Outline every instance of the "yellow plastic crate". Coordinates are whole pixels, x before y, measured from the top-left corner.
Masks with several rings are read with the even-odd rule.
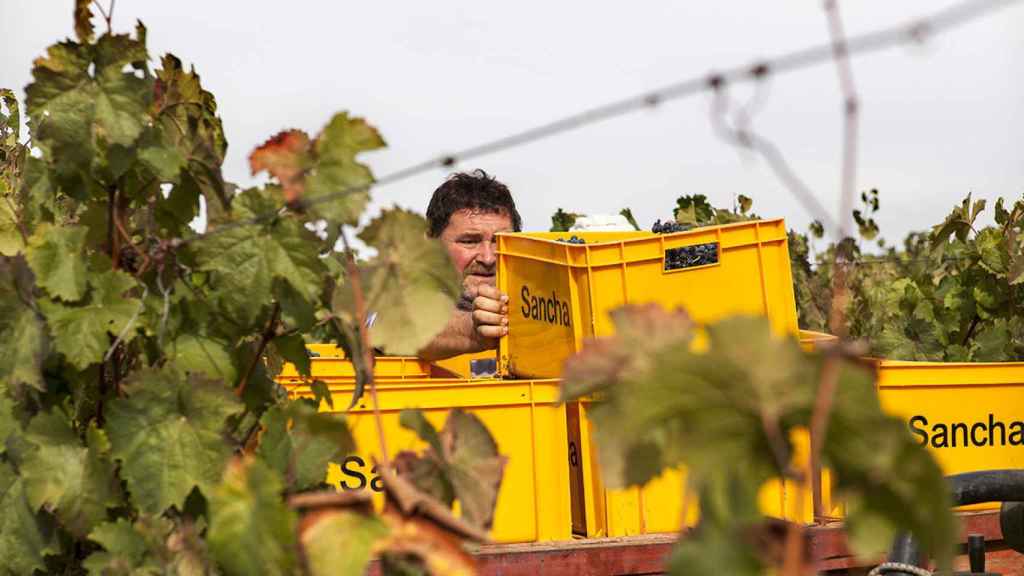
[[[801,329],[799,332],[799,342],[803,350],[809,352],[814,350],[821,344],[834,342],[838,340],[837,336],[821,332]]]
[[[571,538],[570,493],[568,479],[565,406],[558,404],[559,384],[557,380],[408,379],[401,381],[378,381],[376,387],[383,419],[388,450],[392,455],[403,450],[422,450],[425,446],[414,433],[399,426],[399,412],[407,408],[420,408],[439,430],[450,409],[463,408],[479,417],[495,437],[499,452],[509,458],[498,497],[492,537],[495,541],[506,543],[567,540]],[[338,463],[332,463],[327,470],[327,482],[341,489],[371,489],[379,507],[382,500],[380,483],[373,464],[380,450],[370,400],[367,395],[345,416],[358,446],[357,453]],[[328,383],[336,408],[347,406],[352,393],[352,383]],[[307,385],[288,386],[291,397],[313,397]],[[320,411],[331,411],[322,401]]]
[[[951,363],[874,360],[878,370],[878,382],[880,401],[884,410],[906,420],[911,434],[930,449],[946,474],[1005,468],[1024,468],[1024,362],[990,363]],[[981,504],[967,509],[996,509],[999,504]]]
[[[374,375],[376,379],[415,379],[429,378],[433,372],[430,363],[414,357],[382,357],[375,358]],[[355,368],[351,361],[342,357],[312,357],[311,362],[311,376],[313,380],[322,380],[328,383],[335,380],[351,381],[355,379]],[[277,378],[278,382],[283,385],[298,384],[302,383],[302,378],[292,364],[286,362]]]
[[[580,245],[556,241],[570,233],[519,233],[498,235],[498,287],[510,297],[509,334],[499,342],[499,372],[534,377],[560,377],[564,360],[579,350],[586,337],[609,335],[613,331],[608,311],[627,303],[658,303],[667,308],[684,307],[699,322],[710,322],[728,315],[743,313],[767,315],[777,333],[797,333],[797,320],[784,220],[778,219],[707,227],[674,234],[654,234],[647,232],[576,232],[588,243]],[[666,271],[666,257],[693,245],[712,245],[718,252],[718,263]]]
[[[480,352],[461,355],[446,359],[435,361],[434,365],[455,375],[464,378],[470,378],[473,376],[471,368],[473,362],[481,360],[496,359],[496,351],[492,349]]]

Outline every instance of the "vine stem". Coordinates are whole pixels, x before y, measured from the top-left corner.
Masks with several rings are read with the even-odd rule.
[[[261,359],[264,352],[269,341],[273,339],[276,333],[276,327],[280,313],[280,303],[275,302],[273,309],[267,324],[261,335],[259,345],[236,390],[236,397],[242,397],[248,382],[257,364]]]
[[[856,179],[859,102],[849,58],[848,44],[837,0],[824,0],[823,5],[832,46],[832,51],[843,101],[843,159],[840,176],[839,245],[836,250],[833,265],[832,297],[829,323],[833,334],[843,340],[847,337],[845,313],[848,297],[846,258],[841,246],[847,236],[848,216],[852,209]],[[841,368],[843,345],[830,350],[824,361],[812,411],[809,431],[811,443],[810,461],[813,515],[815,522],[824,516],[821,480],[821,455],[827,434],[829,421],[839,380]],[[803,559],[796,544],[796,534],[791,534],[788,542],[784,574],[801,574],[804,570]]]
[[[340,228],[340,236],[345,250],[346,271],[352,286],[356,317],[356,328],[363,357],[364,370],[369,369],[366,377],[370,392],[372,406],[381,456],[381,465],[385,472],[390,471],[390,461],[378,399],[373,371],[374,361],[369,335],[369,328],[366,324],[367,313],[364,293],[359,270],[355,263],[355,256],[347,239],[344,224]]]

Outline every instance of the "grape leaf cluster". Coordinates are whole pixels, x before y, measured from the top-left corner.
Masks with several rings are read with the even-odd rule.
[[[359,230],[359,237],[379,254],[366,261],[333,249],[345,230],[356,226],[368,202],[373,175],[360,156],[386,144],[367,120],[338,112],[314,138],[296,129],[281,132],[251,153],[250,168],[270,174],[268,185],[243,189],[225,180],[221,168],[228,148],[215,98],[175,55],[152,59],[141,22],[131,35],[109,32],[97,36],[91,24],[93,1],[75,0],[75,38],[55,43],[34,63],[26,97],[28,133],[22,134],[22,110],[12,90],[0,89],[0,506],[0,574],[329,574],[339,569],[336,553],[343,542],[347,567],[359,573],[377,549],[430,563],[433,550],[460,551],[462,534],[440,527],[451,515],[443,502],[434,519],[412,522],[404,511],[387,520],[348,501],[313,507],[292,503],[304,495],[319,498],[328,463],[340,461],[356,448],[343,416],[319,412],[309,401],[290,400],[274,378],[286,361],[311,378],[306,341],[332,341],[354,358],[364,357],[353,287],[360,278],[368,310],[381,312],[370,345],[394,352],[415,351],[443,328],[460,292],[460,282],[439,242],[424,241],[425,219],[406,210],[386,210]],[[189,225],[206,204],[207,232],[201,236]],[[481,496],[471,503],[482,517],[493,500]],[[357,361],[360,383],[367,383],[373,368]],[[406,532],[419,534],[413,547]]]

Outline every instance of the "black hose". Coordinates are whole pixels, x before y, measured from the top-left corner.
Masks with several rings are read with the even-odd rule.
[[[961,506],[989,502],[1005,502],[1024,501],[1024,470],[1012,469],[971,472],[949,476],[946,480],[950,483],[954,506]]]
[[[1002,469],[964,473],[945,477],[950,486],[954,507],[990,502],[1015,502],[1024,501],[1024,470],[1012,469]],[[900,534],[895,539],[888,561],[921,567],[920,553],[917,544],[910,534]],[[909,575],[914,573],[895,569],[884,571],[893,576]]]

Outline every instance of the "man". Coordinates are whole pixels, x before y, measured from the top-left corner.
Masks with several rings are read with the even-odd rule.
[[[456,173],[435,190],[426,211],[430,237],[439,238],[445,247],[456,270],[462,275],[464,292],[455,312],[442,332],[417,354],[427,360],[438,360],[462,354],[496,348],[498,338],[508,333],[508,297],[495,287],[497,262],[495,233],[521,231],[521,220],[508,188],[480,169],[470,173]]]

